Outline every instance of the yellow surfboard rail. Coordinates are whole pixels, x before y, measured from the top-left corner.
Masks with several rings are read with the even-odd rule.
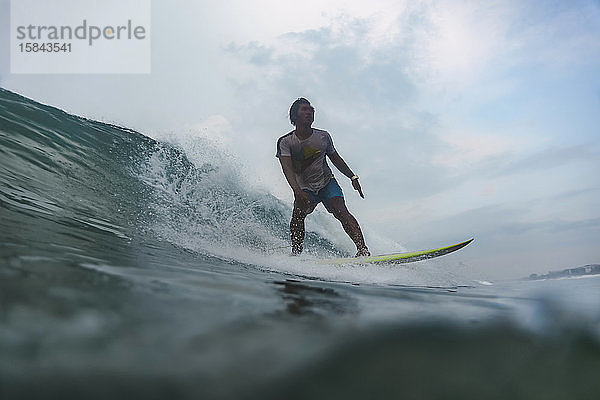
[[[405,263],[419,261],[445,255],[458,250],[466,246],[472,242],[474,238],[452,245],[434,249],[400,253],[387,254],[383,255],[359,257],[324,259],[316,260],[317,264],[337,265],[344,264],[361,264],[384,263]]]

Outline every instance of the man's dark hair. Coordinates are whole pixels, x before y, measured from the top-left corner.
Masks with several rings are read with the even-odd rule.
[[[310,102],[305,98],[300,97],[292,103],[289,113],[289,116],[291,124],[295,126],[296,125],[297,115],[299,109],[301,104],[309,104],[310,106]]]

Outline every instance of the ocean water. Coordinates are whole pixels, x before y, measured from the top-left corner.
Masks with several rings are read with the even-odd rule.
[[[192,143],[161,143],[132,130],[81,118],[0,89],[0,398],[293,399],[409,398],[413,399],[600,399],[600,277],[490,282],[474,279],[445,258],[400,266],[316,266],[314,257],[348,255],[352,249],[330,217],[318,214],[312,217],[306,243],[307,255],[297,258],[286,255],[290,205],[247,182],[239,164],[209,140],[198,138]]]

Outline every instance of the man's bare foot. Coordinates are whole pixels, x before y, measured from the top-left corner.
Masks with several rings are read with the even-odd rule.
[[[358,249],[357,253],[356,253],[355,257],[359,257],[370,256],[370,253],[367,247],[363,247],[365,248]]]

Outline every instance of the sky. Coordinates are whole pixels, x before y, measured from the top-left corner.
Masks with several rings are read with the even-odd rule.
[[[244,165],[255,186],[291,203],[292,196],[274,155],[277,138],[293,129],[286,116],[291,102],[299,96],[308,98],[316,109],[315,126],[329,131],[340,154],[360,178],[366,198],[361,200],[339,173],[349,208],[368,235],[383,235],[413,250],[447,245],[473,237],[477,240],[453,260],[492,277],[516,277],[600,262],[600,73],[600,2],[596,0],[444,1],[233,1],[151,1],[151,74],[10,74],[9,1],[0,0],[0,86],[78,115],[127,126],[154,138],[207,136],[220,143]]]

